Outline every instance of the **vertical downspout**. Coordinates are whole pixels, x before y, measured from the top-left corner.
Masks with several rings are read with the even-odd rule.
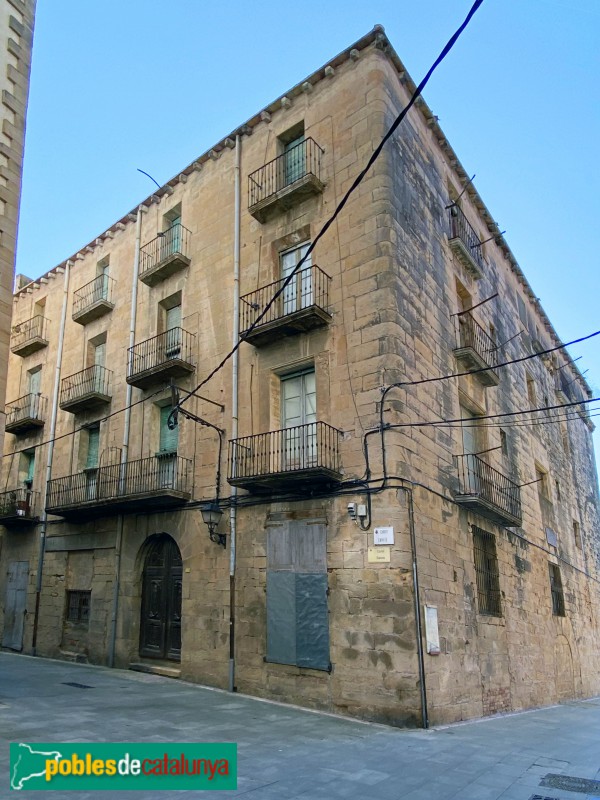
[[[111,616],[111,626],[108,657],[108,666],[113,668],[115,659],[117,625],[120,584],[121,557],[124,521],[124,515],[118,515],[115,549],[115,577],[113,589]],[[146,210],[141,204],[137,210],[135,243],[132,282],[128,358],[135,341],[140,254],[142,213]],[[121,455],[121,470],[120,480],[123,480],[125,466],[128,460],[128,454],[130,430],[132,391],[132,386],[127,383],[126,394],[126,407],[124,415],[124,422],[123,439]]]
[[[56,360],[48,450],[47,452],[45,481],[41,493],[40,535],[36,583],[36,593],[32,640],[32,654],[36,656],[37,637],[39,618],[44,563],[46,544],[47,518],[46,506],[47,488],[52,476],[52,466],[58,407],[61,370],[69,286],[71,261],[66,261],[63,284],[63,299]]]
[[[412,489],[402,487],[408,496],[409,526],[412,561],[413,588],[414,594],[416,634],[417,642],[417,650],[419,666],[422,724],[423,728],[428,730],[429,726],[425,679],[425,668],[422,635],[422,621],[420,607],[420,595],[418,575],[416,542],[414,518],[413,493]]]
[[[234,189],[234,273],[233,331],[232,342],[235,347],[239,339],[240,270],[240,206],[241,202],[240,183],[241,149],[241,137],[237,133],[235,148]],[[236,555],[236,532],[237,514],[236,499],[237,491],[236,487],[231,487],[230,524],[230,564],[229,568],[230,582],[230,635],[229,683],[228,688],[232,693],[235,689],[235,577]],[[235,440],[238,436],[238,390],[239,368],[239,351],[235,350],[232,360],[232,367],[231,438]]]

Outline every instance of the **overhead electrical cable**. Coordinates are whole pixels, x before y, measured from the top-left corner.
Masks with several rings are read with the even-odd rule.
[[[464,21],[451,37],[412,95],[409,101],[396,118],[368,160],[365,166],[355,179],[338,204],[332,215],[324,224],[311,243],[306,252],[295,267],[289,274],[252,324],[244,333],[233,347],[210,373],[192,390],[187,393],[179,402],[177,406],[171,413],[171,417],[175,416],[178,410],[185,414],[183,404],[201,388],[209,382],[227,363],[239,348],[241,344],[268,313],[270,309],[284,292],[313,251],[316,245],[332,225],[381,153],[386,143],[395,132],[414,104],[431,78],[432,74],[449,53],[479,7],[484,0],[475,0]]]

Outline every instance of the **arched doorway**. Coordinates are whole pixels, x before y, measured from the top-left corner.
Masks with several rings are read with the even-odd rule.
[[[140,631],[140,657],[181,661],[181,613],[182,591],[182,561],[179,549],[174,539],[165,533],[153,537],[147,545],[143,571]]]

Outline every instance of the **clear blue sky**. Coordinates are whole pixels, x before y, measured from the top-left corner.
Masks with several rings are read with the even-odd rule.
[[[193,0],[38,0],[24,173],[17,270],[35,278],[72,254],[152,192],[153,184],[135,168],[149,172],[161,184],[265,105],[380,23],[417,83],[470,7],[470,0],[372,0],[368,2],[305,0],[299,4],[232,2],[220,5]],[[432,79],[424,95],[469,174],[476,173],[475,184],[563,340],[568,341],[600,328],[598,254],[594,243],[600,217],[600,3],[596,0],[485,0],[468,29]],[[600,337],[572,350],[596,394],[600,394]]]

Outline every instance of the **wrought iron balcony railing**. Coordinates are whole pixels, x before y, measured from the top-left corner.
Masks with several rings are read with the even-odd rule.
[[[503,525],[521,525],[522,515],[520,495],[520,487],[507,477],[483,461],[479,456],[471,454],[464,454],[455,457],[458,469],[459,481],[459,491],[455,499],[457,503],[471,508],[478,513]]]
[[[265,220],[268,207],[277,204],[285,208],[307,195],[322,192],[325,185],[321,182],[321,163],[324,151],[312,138],[308,137],[249,175],[248,184],[248,204],[250,213],[261,221]]]
[[[6,408],[6,417],[5,430],[13,434],[24,433],[29,430],[42,427],[44,424],[47,411],[47,398],[37,393],[30,393],[8,404]]]
[[[140,253],[140,267],[139,278],[148,285],[152,286],[189,265],[190,261],[189,254],[191,232],[178,221],[164,232],[160,232],[155,238],[141,248]]]
[[[16,354],[22,356],[28,355],[48,345],[48,341],[46,336],[47,320],[41,315],[36,315],[30,319],[14,325],[12,329],[11,346],[11,351]]]
[[[455,317],[457,321],[457,346],[454,351],[457,358],[462,361],[467,369],[486,370],[482,372],[477,372],[476,376],[483,385],[498,385],[499,381],[498,374],[492,369],[486,369],[495,365],[497,348],[493,339],[477,321],[470,312],[463,312]]]
[[[28,488],[24,487],[21,487],[0,493],[0,522],[4,524],[30,524],[37,521],[39,497],[39,492],[35,492]]]
[[[295,481],[319,483],[331,483],[341,480],[340,445],[341,432],[324,422],[316,422],[246,437],[230,440],[228,480],[230,484],[251,489],[267,489],[290,484]]]
[[[331,319],[329,311],[329,283],[331,278],[316,265],[312,265],[297,272],[277,300],[269,309],[265,316],[245,339],[255,345],[275,333],[304,331],[327,324]],[[241,297],[240,316],[240,328],[243,333],[247,331],[285,282],[285,277]]]
[[[153,509],[180,505],[189,499],[193,474],[192,461],[181,457],[174,453],[162,453],[155,456],[119,464],[114,464],[86,470],[76,474],[51,480],[48,484],[46,510],[50,513],[62,516],[84,516],[90,512],[97,514],[102,508],[108,513]]]
[[[62,410],[79,411],[109,402],[111,398],[112,371],[100,365],[93,365],[77,373],[62,379],[59,403]]]
[[[158,380],[189,374],[195,370],[195,336],[181,328],[175,327],[135,345],[128,350],[128,361],[127,382],[141,388],[145,388]]]
[[[482,277],[485,267],[481,240],[463,212],[458,205],[452,205],[449,210],[450,230],[449,244],[465,268],[477,278]]]
[[[114,308],[113,298],[115,281],[107,275],[102,274],[74,292],[72,315],[73,320],[81,324],[85,324],[104,315]]]

